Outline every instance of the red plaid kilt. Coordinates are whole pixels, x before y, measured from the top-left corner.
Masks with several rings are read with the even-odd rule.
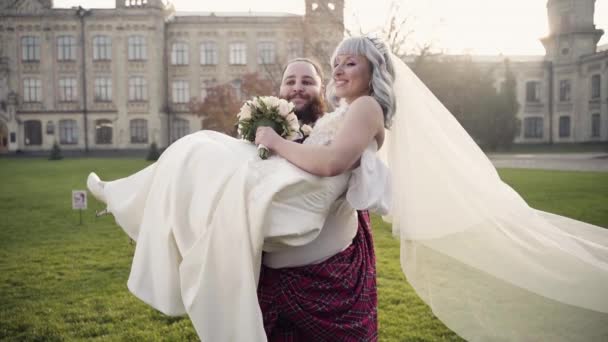
[[[258,299],[262,311],[266,333],[270,342],[289,341],[377,341],[377,302],[375,256],[373,248],[370,219],[368,211],[360,211],[358,214],[359,228],[351,246],[319,264],[291,268],[273,269],[262,266],[262,270],[258,289]]]

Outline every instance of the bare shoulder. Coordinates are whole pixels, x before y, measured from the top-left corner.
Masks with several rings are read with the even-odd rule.
[[[352,102],[349,107],[349,111],[353,116],[360,117],[368,122],[377,122],[375,121],[383,122],[384,119],[382,109],[376,99],[371,96],[361,96]]]

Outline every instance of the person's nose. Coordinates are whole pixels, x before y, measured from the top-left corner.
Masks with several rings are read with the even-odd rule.
[[[337,65],[334,69],[332,75],[334,77],[339,76],[343,74],[343,70],[341,65]]]
[[[297,93],[302,92],[304,90],[304,86],[303,86],[302,82],[296,82],[293,87],[293,91]]]

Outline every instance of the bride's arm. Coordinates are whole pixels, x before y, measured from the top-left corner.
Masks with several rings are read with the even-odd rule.
[[[263,144],[275,153],[281,156],[300,168],[310,173],[320,176],[334,176],[342,173],[353,167],[372,140],[379,136],[384,129],[384,121],[381,108],[374,98],[368,96],[364,96],[353,101],[350,105],[342,126],[336,134],[331,144],[327,146],[300,144],[283,139],[275,133],[272,129],[265,127],[258,129],[256,136],[256,144]]]

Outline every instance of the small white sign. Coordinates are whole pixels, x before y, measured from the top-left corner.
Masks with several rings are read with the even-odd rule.
[[[72,190],[72,208],[75,210],[87,209],[87,192],[84,190]]]

